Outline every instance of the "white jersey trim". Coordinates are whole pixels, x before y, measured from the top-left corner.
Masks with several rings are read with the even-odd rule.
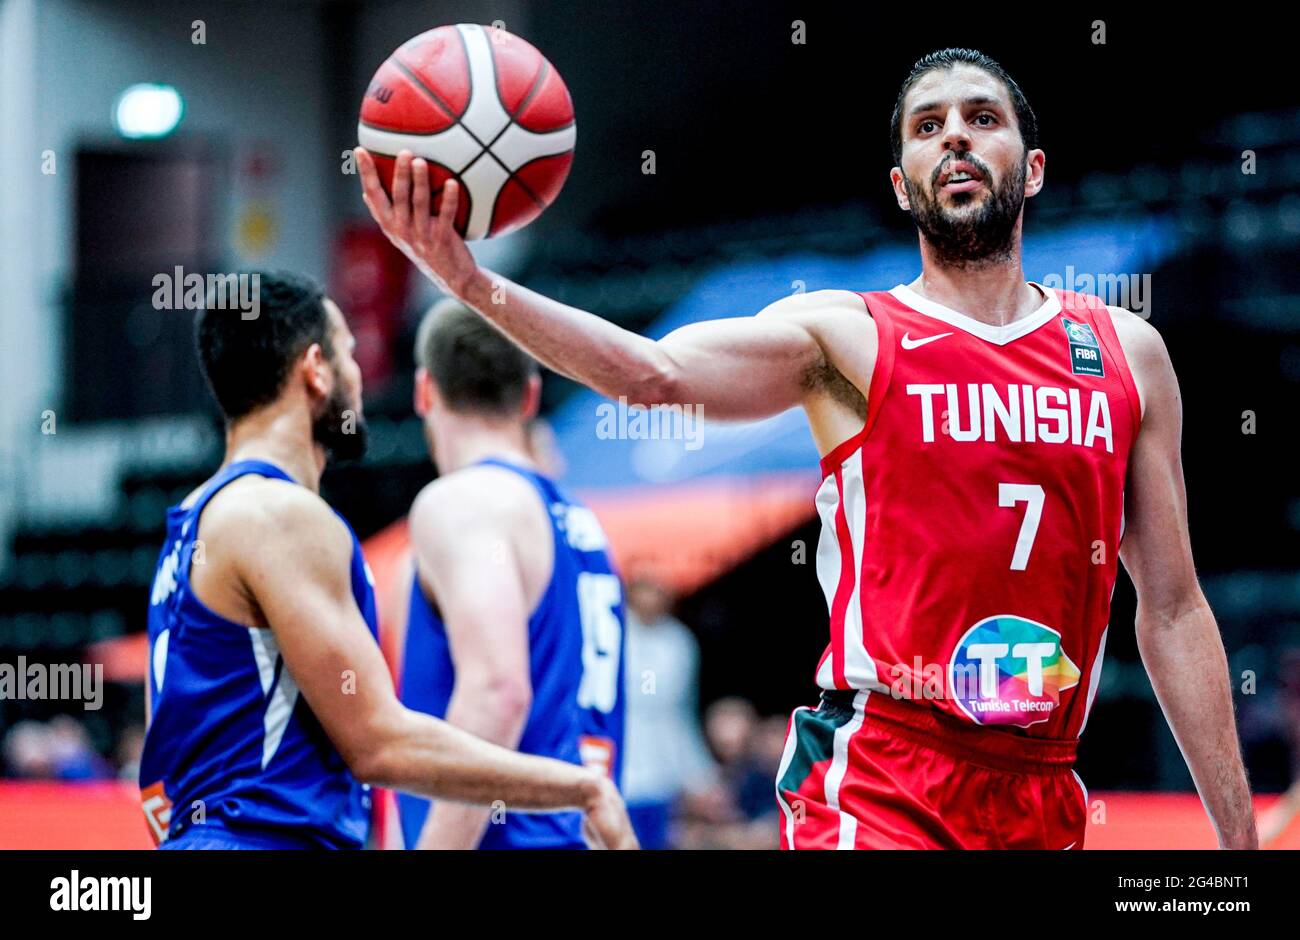
[[[824,478],[814,500],[821,520],[816,557],[816,572],[832,621],[830,625],[834,631],[833,615],[840,579],[846,567],[851,578],[851,587],[843,618],[842,634],[844,681],[850,689],[887,690],[879,680],[876,663],[867,647],[862,602],[861,574],[866,538],[867,495],[862,470],[860,447]],[[833,656],[831,652],[820,665],[816,680],[819,687],[835,690]],[[842,552],[836,521],[841,505],[845,514],[850,552]]]
[[[299,690],[284,664],[275,639],[270,630],[248,629],[249,635],[258,670],[260,684],[264,695],[269,695],[266,710],[263,716],[263,743],[261,765],[265,770],[281,743],[296,704]],[[275,681],[277,668],[279,672],[279,681]]]
[[[1048,322],[1061,312],[1060,300],[1055,291],[1031,281],[1029,283],[1042,291],[1046,298],[1044,302],[1034,313],[1020,320],[1001,326],[994,326],[922,296],[903,284],[899,284],[889,292],[900,302],[918,312],[955,327],[993,344],[1002,346],[1031,333]]]
[[[795,849],[794,835],[795,831],[795,821],[792,809],[781,791],[781,782],[792,763],[798,742],[798,732],[797,723],[799,712],[814,711],[805,705],[795,709],[791,716],[789,728],[780,764],[777,771],[775,785],[776,796],[783,814],[787,848],[791,850]]]
[[[864,724],[866,703],[870,693],[861,689],[853,698],[853,717],[843,725],[836,729],[833,740],[832,762],[824,781],[824,791],[828,807],[838,813],[840,821],[837,850],[854,850],[857,824],[857,819],[840,808],[840,790],[848,765],[848,751],[851,740]]]
[[[1087,724],[1099,687],[1102,671],[1109,625],[1106,626],[1100,638],[1088,679],[1088,690],[1085,704],[1083,720],[1080,726],[1077,737],[1081,737]]]

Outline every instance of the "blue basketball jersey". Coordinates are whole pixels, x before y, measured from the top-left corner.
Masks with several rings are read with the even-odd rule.
[[[358,783],[327,736],[285,666],[272,631],[239,625],[216,615],[195,595],[190,584],[191,564],[203,562],[203,545],[195,545],[199,517],[213,496],[234,479],[250,474],[294,482],[282,469],[261,461],[243,461],[223,467],[207,484],[191,506],[168,509],[167,534],[154,579],[148,618],[149,670],[152,715],[140,764],[140,781],[146,817],[165,846],[181,847],[204,834],[269,847],[361,848],[369,830],[369,786]],[[372,634],[378,636],[372,579],[354,533],[351,578],[354,599]]]
[[[607,551],[607,540],[593,512],[566,495],[552,480],[527,468],[493,459],[480,462],[517,473],[534,485],[553,523],[554,561],[550,580],[527,625],[533,702],[518,747],[519,752],[606,767],[616,783],[621,780],[624,721],[623,675],[624,615],[622,586]],[[401,698],[408,707],[443,719],[454,687],[455,674],[444,623],[423,592],[417,577],[413,585],[403,659]],[[540,814],[512,812],[506,807],[504,820],[490,822],[479,848],[582,848],[581,813]],[[406,847],[415,846],[431,805],[427,799],[399,793],[398,806]]]

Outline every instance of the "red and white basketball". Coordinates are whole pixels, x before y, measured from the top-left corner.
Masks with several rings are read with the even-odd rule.
[[[455,228],[469,240],[511,233],[535,219],[557,196],[570,170],[576,137],[573,106],[566,85],[551,63],[532,45],[500,28],[462,24],[436,28],[408,40],[383,63],[370,83],[360,113],[358,140],[374,157],[386,191],[390,189],[396,154],[404,148],[427,160],[432,191],[439,194],[444,181],[455,176],[462,186]],[[441,200],[435,196],[434,212]]]

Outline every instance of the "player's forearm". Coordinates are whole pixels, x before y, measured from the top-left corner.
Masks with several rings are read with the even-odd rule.
[[[1159,701],[1218,834],[1220,844],[1226,848],[1255,848],[1257,841],[1251,796],[1241,755],[1235,722],[1227,660],[1214,616],[1202,597],[1176,612],[1162,613],[1138,610],[1137,635],[1140,651]]]
[[[486,741],[512,750],[516,749],[527,720],[529,704],[526,695],[512,693],[511,688],[494,688],[489,685],[470,688],[459,678],[446,712],[446,722]],[[420,836],[418,849],[473,849],[480,843],[493,811],[489,808],[456,802],[439,801],[433,804]]]
[[[671,403],[671,384],[672,362],[652,340],[620,327],[592,313],[560,303],[521,286],[481,267],[458,291],[461,300],[488,319],[542,364],[611,398],[626,397],[630,402],[642,404]]]
[[[509,811],[588,810],[602,796],[597,772],[566,762],[517,753],[487,742],[437,719],[403,709],[381,730],[374,730],[374,740],[358,758],[353,771],[366,782],[427,797],[483,805],[502,801]]]

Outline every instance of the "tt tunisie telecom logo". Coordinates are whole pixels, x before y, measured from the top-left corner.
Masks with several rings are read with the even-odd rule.
[[[1027,727],[1048,720],[1060,701],[1060,693],[1077,685],[1081,672],[1062,650],[1060,633],[1047,626],[1015,615],[997,615],[980,621],[969,629],[954,649],[949,666],[949,682],[954,700],[966,715],[979,724]]]

